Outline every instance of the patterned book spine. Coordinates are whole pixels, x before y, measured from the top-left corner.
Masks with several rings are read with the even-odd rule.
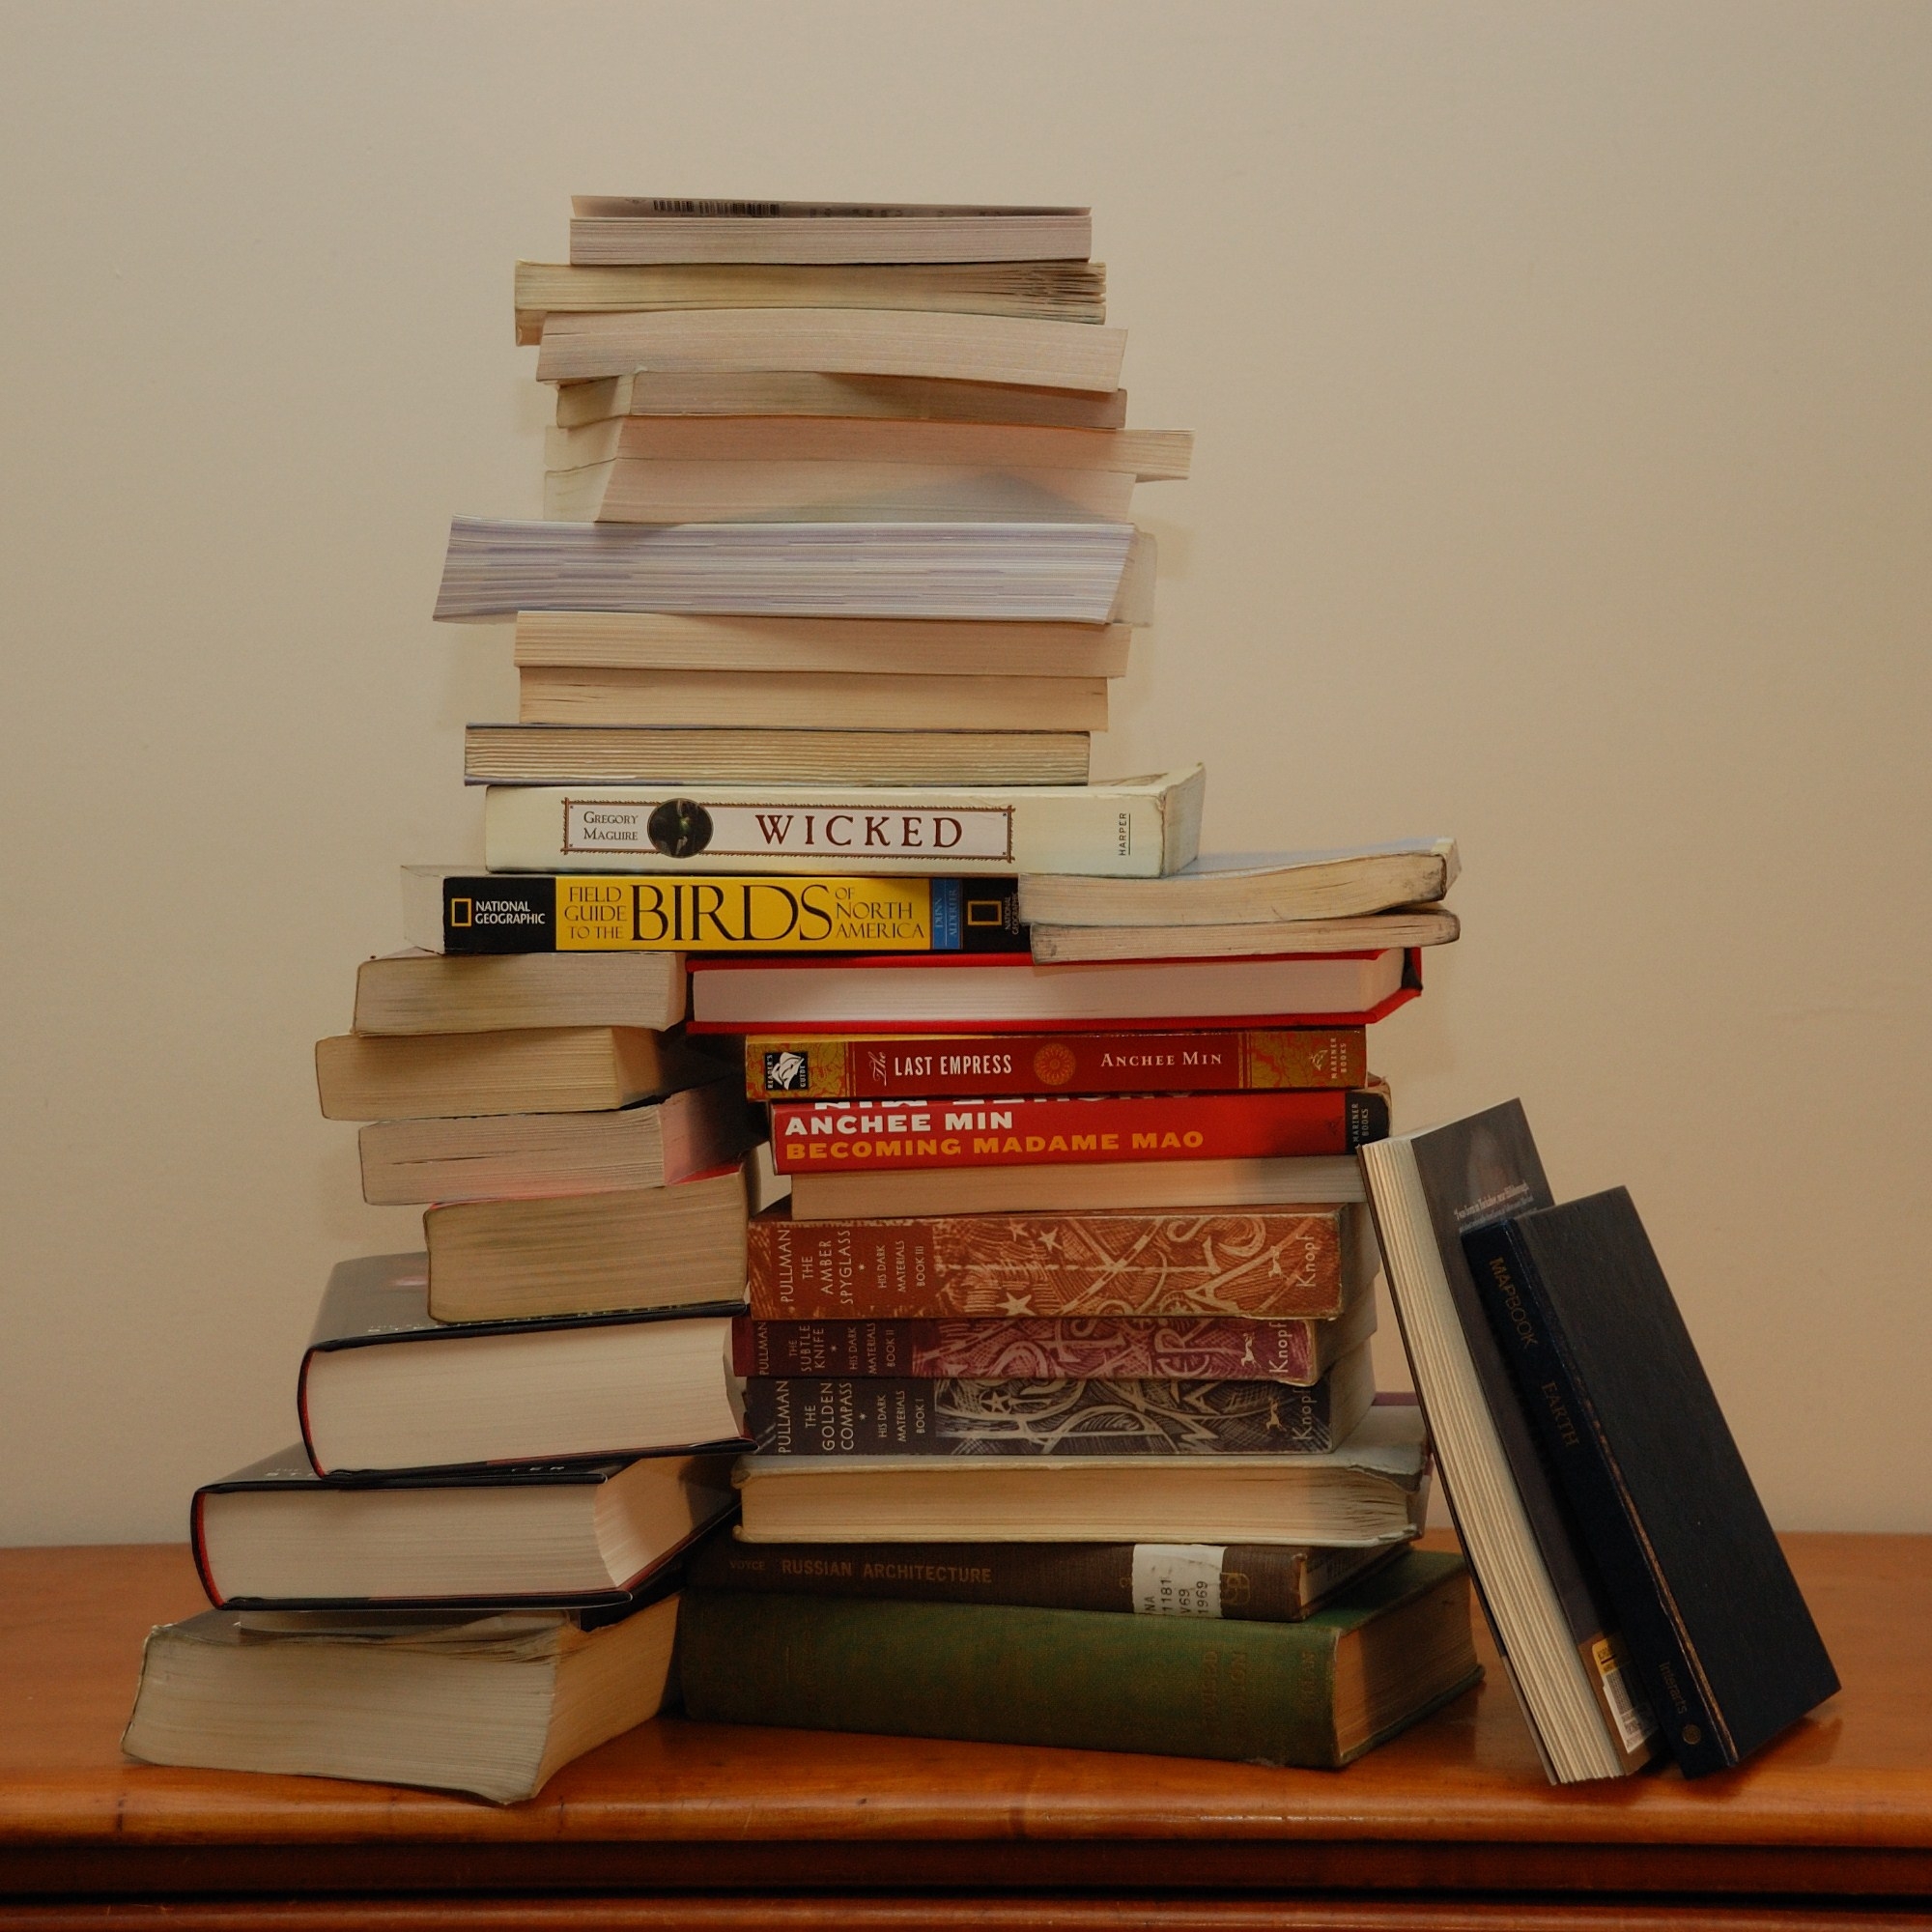
[[[1364,1027],[1172,1033],[1115,1033],[885,1038],[753,1037],[746,1041],[749,1096],[757,1101],[1057,1095],[1360,1088],[1367,1079]]]
[[[1125,1213],[1002,1214],[795,1223],[781,1208],[753,1218],[749,1232],[750,1313],[762,1320],[1233,1316],[1332,1318],[1343,1310],[1345,1283],[1369,1279],[1377,1263],[1366,1213],[1355,1206],[1207,1213]]]
[[[891,1455],[979,1456],[1325,1453],[1337,1446],[1330,1425],[1329,1378],[1303,1389],[1269,1382],[1146,1380],[966,1380],[962,1379],[753,1378],[746,1384],[746,1424],[761,1453],[796,1456]]]
[[[781,1174],[867,1168],[898,1171],[992,1166],[1117,1163],[1122,1161],[1293,1157],[1342,1153],[1387,1135],[1390,1110],[1384,1089],[1209,1094],[886,1103],[819,1102],[772,1106],[774,1163]]]
[[[1307,1319],[1272,1321],[1232,1318],[1172,1318],[1161,1320],[1103,1317],[1056,1320],[1014,1318],[947,1321],[770,1321],[741,1317],[734,1324],[734,1366],[740,1375],[767,1377],[898,1377],[995,1380],[1020,1378],[1212,1379],[1275,1380],[1302,1384],[1314,1379],[1315,1329]]]

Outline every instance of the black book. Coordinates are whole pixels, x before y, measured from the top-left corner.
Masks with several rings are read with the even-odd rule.
[[[566,1463],[487,1471],[411,1473],[354,1486],[323,1482],[298,1444],[196,1491],[190,1517],[192,1548],[205,1591],[216,1608],[273,1609],[578,1607],[597,1614],[582,1627],[628,1613],[679,1587],[683,1553],[710,1527],[735,1513],[730,1452],[583,1463]]]
[[[400,1471],[625,1459],[743,1444],[743,1408],[731,1364],[730,1319],[743,1303],[695,1310],[461,1323],[435,1321],[428,1309],[427,1256],[417,1252],[343,1262],[333,1270],[299,1372],[298,1401],[304,1449],[319,1475],[335,1478],[386,1475]]]
[[[1630,1648],[1680,1767],[1688,1776],[1732,1767],[1838,1689],[1838,1679],[1774,1534],[1630,1195],[1622,1187],[1470,1233],[1464,1246],[1522,1399],[1611,1595]]]

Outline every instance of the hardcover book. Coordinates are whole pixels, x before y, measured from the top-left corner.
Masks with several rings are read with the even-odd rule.
[[[1007,954],[1024,943],[1012,878],[867,877],[790,875],[711,876],[577,874],[468,874],[437,867],[405,867],[405,929],[412,946],[448,954],[632,952],[880,952],[891,951]]]
[[[1474,1684],[1481,1675],[1471,1645],[1466,1573],[1458,1554],[1408,1551],[1303,1622],[1220,1624],[1188,1617],[1134,1617],[1067,1610],[690,1590],[683,1599],[678,1645],[686,1709],[698,1720],[938,1737],[1338,1768]]]
[[[1334,1089],[1359,1088],[1366,1083],[1366,1029],[1344,1027],[1184,1032],[875,1037],[752,1036],[745,1040],[746,1090],[753,1101],[997,1096]]]
[[[1386,1087],[1358,1090],[1220,1094],[1027,1098],[946,1101],[775,1103],[771,1109],[774,1161],[779,1173],[802,1173],[842,1165],[883,1170],[1017,1165],[1095,1164],[1136,1160],[1237,1159],[1344,1153],[1388,1134],[1389,1104]]]
[[[782,1456],[1113,1456],[1319,1454],[1333,1451],[1351,1434],[1373,1402],[1373,1373],[1366,1346],[1352,1351],[1311,1387],[1258,1381],[1132,1380],[976,1380],[918,1378],[752,1378],[745,1383],[746,1425],[760,1454]]]
[[[853,1320],[1171,1318],[1324,1319],[1340,1316],[1376,1274],[1375,1243],[1365,1211],[1352,1206],[1232,1209],[1221,1212],[967,1213],[948,1216],[799,1222],[782,1203],[752,1218],[749,1229],[749,1291],[752,1315],[767,1321]]]
[[[1838,1679],[1763,1509],[1632,1200],[1622,1188],[1471,1231],[1464,1243],[1499,1345],[1518,1379],[1520,1398],[1612,1601],[1649,1699],[1679,1766],[1690,1776],[1735,1766],[1838,1689]]]
[[[1206,769],[1197,766],[1161,775],[1094,785],[981,786],[709,786],[699,789],[491,786],[485,797],[485,862],[491,871],[735,872],[1009,874],[1050,865],[1061,870],[1150,875],[1186,864],[1197,848]]]
[[[968,1544],[757,1544],[720,1534],[696,1550],[683,1574],[692,1588],[924,1602],[999,1605],[1126,1614],[1295,1623],[1361,1577],[1397,1557],[1403,1546],[1350,1548],[1251,1545],[984,1542]]]

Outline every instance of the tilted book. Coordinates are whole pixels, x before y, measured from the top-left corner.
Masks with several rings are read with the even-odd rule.
[[[1151,877],[1185,865],[1197,850],[1206,771],[1198,765],[1154,777],[1090,785],[992,786],[879,786],[489,787],[485,797],[485,864],[493,871],[934,873],[952,875],[1039,871]]]

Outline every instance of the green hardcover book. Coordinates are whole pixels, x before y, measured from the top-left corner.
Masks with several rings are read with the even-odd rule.
[[[1481,1676],[1472,1647],[1466,1570],[1459,1553],[1413,1551],[1364,1580],[1305,1621],[1293,1624],[1235,1623],[1196,1617],[1124,1617],[1104,1612],[687,1590],[679,1616],[679,1664],[685,1709],[700,1720],[1129,1751],[1321,1768],[1339,1768],[1463,1691]]]

